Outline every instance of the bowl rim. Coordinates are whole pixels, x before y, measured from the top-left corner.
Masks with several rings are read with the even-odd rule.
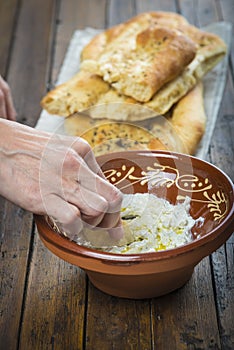
[[[186,254],[215,240],[219,235],[220,228],[222,227],[222,232],[231,227],[232,222],[234,225],[234,201],[230,204],[232,205],[228,214],[215,228],[205,235],[183,245],[175,248],[169,249],[163,251],[131,254],[121,254],[106,252],[91,248],[79,245],[75,242],[53,231],[45,219],[43,215],[34,214],[35,221],[38,226],[39,234],[44,240],[67,253],[81,256],[84,258],[91,258],[106,261],[128,263],[140,261],[144,261],[144,262],[170,259],[170,258]],[[111,156],[114,158],[124,158],[124,154],[137,154],[141,155],[145,154],[149,154],[157,156],[163,155],[161,156],[179,157],[185,159],[187,158],[192,159],[197,162],[205,163],[208,167],[215,168],[228,182],[232,191],[231,195],[234,199],[234,184],[228,175],[222,170],[215,165],[205,160],[186,154],[175,152],[154,150],[150,151],[144,150],[133,150],[131,151],[115,152],[98,156],[96,157],[97,161],[101,158],[108,158]],[[46,228],[47,234],[41,230],[42,225]],[[231,229],[228,235],[230,236],[233,232]]]

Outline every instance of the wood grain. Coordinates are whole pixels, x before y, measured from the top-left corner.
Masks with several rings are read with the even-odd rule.
[[[154,344],[156,349],[178,349],[182,350],[191,349],[198,349],[202,350],[211,349],[220,349],[220,342],[218,330],[212,285],[212,278],[209,261],[209,258],[205,258],[195,269],[194,273],[190,281],[182,288],[176,292],[165,296],[157,300],[153,301],[152,312],[153,316],[152,318],[154,333]]]
[[[32,215],[20,209],[0,197],[0,259],[1,263],[0,276],[0,349],[40,350],[49,349],[63,350],[120,349],[158,350],[173,349],[203,350],[210,349],[230,350],[234,348],[234,296],[233,253],[234,235],[216,252],[202,261],[196,268],[190,281],[181,289],[163,297],[146,300],[131,300],[112,297],[101,292],[90,283],[82,270],[59,259],[48,251],[42,244],[35,230],[32,236]],[[6,2],[0,2],[0,29],[7,34],[0,41],[0,69],[9,79],[18,112],[19,121],[34,126],[40,113],[40,100],[47,88],[54,85],[72,35],[75,29],[82,29],[87,26],[102,28],[116,24],[138,13],[151,10],[180,11],[193,25],[204,26],[214,21],[225,20],[234,23],[233,0],[98,0],[49,0],[43,3],[39,0],[10,0]],[[233,161],[234,147],[234,131],[233,42],[232,44],[230,65],[225,92],[209,153],[209,160],[227,172],[230,177],[234,180],[234,165]]]
[[[53,349],[83,349],[83,344],[86,315],[85,316],[86,304],[86,276],[80,269],[70,265],[53,256],[42,246],[38,237],[36,237],[29,278],[28,292],[25,305],[22,331],[21,335],[20,348],[25,349],[45,349],[50,347]],[[104,27],[105,23],[105,11],[102,13],[101,3],[105,7],[105,3],[103,0],[96,9],[103,15],[97,17],[96,22],[92,11],[89,11],[91,7],[91,2],[87,1],[78,1],[63,2],[59,12],[56,16],[56,21],[59,19],[58,31],[56,36],[55,55],[52,61],[55,62],[55,69],[53,70],[54,80],[63,59],[69,42],[74,31],[87,25],[92,23],[100,27]],[[85,17],[87,22],[83,21]],[[39,290],[37,286],[41,286]],[[66,338],[63,334],[67,334]]]
[[[32,228],[32,216],[28,213],[5,200],[1,197],[0,204],[0,215],[1,219],[0,224],[0,349],[16,349],[17,347],[18,335],[20,327],[21,315],[21,311],[23,304],[24,292],[28,261],[30,254],[30,243]]]
[[[234,345],[234,341],[233,336],[234,332],[233,319],[233,292],[232,294],[233,287],[230,283],[234,277],[233,268],[231,270],[229,266],[233,267],[233,246],[231,243],[225,243],[217,252],[212,254],[211,259],[211,273],[214,291],[215,303],[217,306],[218,329],[220,329],[220,347],[223,349],[232,349]],[[229,69],[227,82],[221,106],[214,133],[214,136],[211,142],[208,160],[222,169],[227,172],[228,175],[233,176],[234,172],[233,162],[230,162],[234,153],[233,142],[232,119],[234,98],[233,83],[231,71]],[[201,2],[198,4],[199,8],[199,12],[196,17],[196,21],[199,26],[204,26],[212,22],[231,19],[229,14],[225,19],[220,11],[220,6],[223,2],[218,3],[210,0],[211,1]],[[227,139],[231,141],[228,145],[223,141]],[[181,7],[183,11],[186,0]],[[209,302],[205,307],[209,309]],[[190,12],[186,12],[187,17],[188,17]],[[194,10],[195,4],[191,10]],[[188,10],[189,6],[185,8]],[[229,3],[229,9],[231,8]]]
[[[231,350],[234,346],[234,275],[234,236],[233,234],[226,244],[225,244],[213,254],[211,259],[212,265],[213,277],[217,308],[221,340],[223,349]],[[211,145],[210,156],[211,161],[222,169],[234,180],[234,165],[233,161],[234,147],[234,114],[228,114],[226,115],[220,114],[220,122],[218,123],[214,132],[214,140]],[[226,93],[229,97],[222,102],[225,104],[225,110],[230,110],[232,107],[234,92],[232,84],[227,84],[226,89]],[[223,140],[230,139],[228,147]]]
[[[53,31],[53,20],[55,12],[55,0],[50,0],[46,1],[42,4],[40,0],[33,0],[29,1],[22,1],[17,22],[16,33],[11,55],[11,64],[9,70],[8,78],[12,91],[18,115],[18,121],[22,122],[27,125],[34,126],[41,110],[39,103],[41,96],[45,93],[46,81],[47,63],[50,53],[51,35]]]
[[[30,245],[32,229],[32,215],[17,207],[3,198],[0,198],[0,259],[1,263],[0,274],[0,349],[16,349],[17,345],[21,319],[21,312],[23,304],[25,284],[27,273],[28,260],[30,256]],[[8,80],[8,74],[11,70],[12,47],[14,43],[15,27],[17,17],[19,10],[18,5],[18,1],[10,0],[10,1],[0,1],[0,27],[1,31],[0,50],[0,73],[4,78]]]
[[[127,20],[132,17],[136,14],[135,12],[134,1],[132,0],[109,0],[108,5],[108,9],[106,21],[107,21],[107,27],[113,26]]]
[[[213,0],[202,1],[198,0],[179,0],[179,6],[181,14],[186,17],[189,22],[194,25],[200,27],[205,26],[215,21],[219,21],[218,8],[216,2]]]
[[[136,8],[138,13],[142,12],[153,11],[168,11],[177,12],[177,1],[165,0],[164,1],[158,0],[148,0],[144,1],[138,0],[136,2]]]
[[[224,20],[229,22],[233,24],[234,10],[234,2],[231,0],[221,0],[220,3],[221,13]],[[233,40],[231,41],[230,56],[231,64],[232,76],[233,78],[234,64],[234,44]],[[232,30],[234,33],[234,29],[232,26]]]
[[[50,347],[58,349],[81,349],[83,340],[85,297],[86,278],[83,272],[76,268],[65,263],[52,255],[42,246],[38,236],[36,236],[33,252],[32,261],[30,268],[28,289],[23,316],[23,325],[21,331],[20,344],[20,348],[25,349],[46,349]],[[45,19],[42,20],[47,22],[44,29],[48,33],[44,33],[46,42],[42,42],[42,48],[45,47],[41,76],[41,82],[45,81],[45,74],[50,71],[51,56],[53,51],[49,45],[51,42],[55,42],[55,32],[50,28],[54,28],[59,17],[62,23],[64,19],[68,24],[70,14],[78,14],[77,1],[72,2],[65,2],[66,7],[61,7],[59,13],[55,12],[55,4],[51,2],[44,10],[45,12],[49,10],[49,14],[44,13]],[[73,27],[69,31],[73,31],[79,23],[72,20]],[[57,41],[60,45],[64,37],[58,36]],[[78,20],[82,15],[82,8],[79,7],[80,16],[74,18]],[[38,94],[36,104],[38,109],[40,99]],[[42,12],[38,19],[38,27],[43,15]],[[25,9],[24,14],[28,13],[31,9]],[[66,330],[70,335],[63,337]],[[35,9],[39,5],[39,2],[33,5]],[[34,122],[37,118],[34,114],[33,118]],[[58,50],[58,55],[62,52]],[[52,34],[54,37],[50,38]]]
[[[28,290],[25,303],[20,341],[20,349],[25,350],[38,349],[36,350],[47,349],[56,349],[60,350],[69,349],[82,349],[85,317],[84,315],[85,309],[86,281],[85,275],[80,269],[65,262],[50,253],[42,244],[37,234],[35,241],[32,258],[27,289]]]
[[[229,350],[233,349],[234,345],[234,315],[233,317],[234,309],[234,253],[234,241],[232,236],[225,245],[224,245],[214,253],[212,255],[212,263],[213,275],[215,286],[214,285],[216,296],[217,308],[221,342],[224,350]]]
[[[62,1],[60,11],[58,15],[57,22],[57,29],[53,61],[53,66],[51,67],[52,75],[49,79],[48,86],[50,88],[54,86],[56,82],[58,75],[60,69],[68,46],[72,36],[75,30],[80,29],[84,29],[85,27],[104,28],[105,26],[105,18],[106,0],[93,1],[91,0],[81,0],[79,1]]]
[[[5,58],[10,60],[4,64],[9,64],[7,77],[11,87],[18,114],[18,120],[27,124],[34,125],[38,117],[39,107],[38,102],[39,96],[45,88],[45,72],[48,53],[46,49],[49,42],[49,31],[51,20],[53,1],[47,1],[45,6],[41,6],[41,1],[21,1],[16,12],[16,2],[10,1],[5,3],[5,9],[8,8],[8,21],[9,29],[1,27],[1,33],[6,29],[6,37],[9,41],[8,49],[12,51],[5,54]],[[22,314],[21,310],[24,305],[24,301],[25,283],[27,275],[28,260],[31,254],[32,215],[14,206],[1,198],[1,295],[0,302],[1,308],[0,319],[0,349],[16,349],[20,331],[22,318]],[[1,53],[1,58],[3,51],[7,48],[0,45]],[[14,35],[14,40],[11,47],[11,41],[10,36]],[[13,17],[17,14],[17,18]]]
[[[213,278],[217,308],[219,326],[222,348],[229,350],[233,349],[234,345],[234,291],[234,270],[233,266],[234,262],[233,251],[234,251],[233,236],[227,242],[211,256]],[[234,105],[233,66],[230,66],[227,78],[227,82],[221,107],[213,138],[210,149],[210,159],[212,163],[218,166],[223,170],[234,180],[234,165],[232,160],[234,152],[234,114],[233,116]],[[221,19],[234,22],[230,15],[232,12],[234,15],[234,3],[226,2],[225,7],[222,0],[219,5],[226,9],[221,15]],[[233,40],[230,55],[231,61],[233,58]],[[230,140],[229,145],[223,141],[228,139]]]
[[[150,311],[150,301],[146,300],[137,300],[137,301],[112,297],[99,291],[93,286],[90,283],[87,311],[87,316],[86,337],[85,341],[87,350],[95,349],[113,349],[117,350],[122,349],[151,349],[151,334]]]
[[[13,38],[17,13],[18,9],[18,0],[11,0],[7,1],[0,1],[0,23],[1,29],[0,52],[0,75],[7,79],[7,70],[10,62],[11,50],[11,46],[13,42]]]

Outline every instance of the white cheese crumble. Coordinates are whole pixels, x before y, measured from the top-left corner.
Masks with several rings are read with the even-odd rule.
[[[139,193],[135,194],[124,195],[121,212],[121,218],[127,223],[135,238],[133,242],[125,245],[126,246],[113,246],[104,250],[112,253],[129,254],[152,252],[155,252],[178,247],[192,241],[193,237],[191,231],[192,227],[199,221],[202,222],[202,218],[196,220],[191,217],[189,213],[190,205],[190,198],[186,197],[184,202],[173,205],[166,200],[149,193]]]

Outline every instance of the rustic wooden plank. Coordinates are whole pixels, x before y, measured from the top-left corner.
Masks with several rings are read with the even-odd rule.
[[[12,49],[11,64],[8,76],[8,80],[11,86],[16,107],[19,121],[34,127],[39,115],[40,109],[39,101],[45,90],[45,80],[47,65],[48,53],[50,50],[52,28],[53,23],[50,19],[54,17],[56,0],[49,0],[43,3],[39,0],[26,1],[22,0],[17,23],[14,45]]]
[[[233,27],[232,29],[234,34],[234,1],[230,0],[220,0],[220,4],[222,15],[224,20],[229,22],[232,23]],[[234,70],[234,44],[233,39],[231,42],[230,57],[232,65],[232,74]]]
[[[1,199],[1,292],[0,307],[1,311],[0,316],[0,348],[7,349],[13,349],[17,348],[18,334],[25,283],[26,271],[30,249],[30,245],[32,225],[32,215]],[[32,91],[38,91],[38,80],[35,75],[31,74],[31,71],[26,74],[28,62],[35,65],[33,69],[37,69],[38,78],[41,77],[36,59],[41,57],[39,53],[41,40],[32,36],[32,24],[35,24],[35,34],[37,28],[44,24],[42,20],[39,24],[35,18],[38,14],[34,15],[35,23],[31,23],[31,27],[27,28],[28,20],[32,19],[34,8],[23,16],[25,7],[23,2],[20,2],[21,7],[17,8],[17,3],[13,1],[1,2],[1,19],[0,24],[2,36],[1,41],[1,64],[4,65],[8,72],[7,77],[11,87],[19,116],[23,116],[27,114],[29,108],[25,108],[25,99],[28,107],[30,104],[30,96],[32,96]],[[11,53],[9,53],[12,44],[11,38],[14,33],[14,40]],[[35,46],[39,47],[33,56]],[[49,14],[48,8],[45,6],[45,11]],[[22,92],[28,97],[22,98]],[[26,89],[31,82],[31,89]],[[35,114],[29,118],[32,121]],[[16,103],[23,100],[23,103],[19,104]],[[34,110],[33,103],[30,110]],[[43,44],[41,47],[43,52],[44,47]],[[24,30],[21,24],[25,25]],[[15,15],[20,16],[15,19]],[[32,55],[27,55],[29,51]],[[17,21],[17,27],[14,26]],[[39,15],[38,20],[41,20]],[[20,117],[21,121],[24,119]]]
[[[85,317],[86,303],[86,276],[80,269],[62,261],[48,252],[46,248],[42,247],[40,240],[36,237],[33,253],[32,263],[30,267],[29,282],[27,292],[20,343],[20,349],[45,349],[49,348],[56,349],[83,349],[83,343],[86,315]],[[105,1],[100,1],[98,6],[91,1],[75,1],[62,1],[60,11],[56,14],[55,19],[58,25],[54,34],[54,41],[56,37],[54,57],[46,61],[54,63],[53,67],[46,71],[52,71],[53,81],[56,81],[58,72],[63,61],[66,50],[74,30],[88,26],[105,27]]]
[[[108,6],[107,19],[107,27],[109,27],[118,24],[127,20],[135,15],[135,5],[134,0],[109,0]]]
[[[214,307],[211,306],[214,304],[211,275],[209,267],[209,258],[205,258],[195,269],[195,271],[191,279],[182,289],[153,301],[152,310],[153,333],[155,349],[178,349],[182,350],[189,349],[197,349],[201,350],[214,349],[220,349],[220,343],[216,318],[216,312]]]
[[[233,266],[233,238],[232,238],[216,252],[212,254],[211,259],[212,276],[214,284],[216,304],[217,306],[217,315],[219,327],[221,346],[222,349],[232,349],[234,344],[233,305],[233,285],[234,281]],[[234,150],[233,141],[233,120],[234,94],[232,68],[228,73],[227,83],[224,94],[212,141],[211,140],[209,160],[213,163],[225,171],[234,180],[234,166],[230,159],[233,159]],[[233,22],[233,13],[230,15],[231,8],[233,7],[233,3],[220,1],[219,3],[206,1],[202,6],[202,12],[197,21],[200,26],[208,24],[208,21],[228,20]],[[233,42],[231,51],[233,51]],[[223,11],[220,12],[220,7]],[[208,16],[206,19],[206,12]]]
[[[27,264],[29,254],[30,239],[32,228],[32,218],[30,214],[0,197],[0,283],[0,349],[17,349],[18,333],[20,322],[22,303],[24,292],[24,284],[26,276]]]
[[[150,301],[138,301],[116,298],[105,294],[99,291],[89,283],[89,290],[88,295],[86,335],[85,339],[86,349],[141,349],[151,349],[151,329],[150,306]],[[114,25],[135,15],[134,9],[131,2],[115,2],[111,1],[109,5],[107,16],[109,18],[107,22],[109,26]]]
[[[234,88],[234,82],[233,77],[231,73],[231,69],[230,68],[227,75],[226,86],[224,92],[224,94],[221,105],[219,116],[217,122],[218,123],[225,123],[225,116],[230,116],[234,114],[233,112],[234,110],[234,98],[233,94]],[[226,148],[229,148],[229,143],[230,141],[232,145],[232,140],[229,140],[229,141],[226,146]],[[231,118],[227,117],[227,123],[231,122]],[[229,164],[225,164],[226,166]],[[230,157],[229,161],[231,159]]]
[[[218,20],[219,17],[218,12],[218,8],[215,0],[205,0],[207,1],[199,0],[179,0],[179,7],[180,11],[189,21],[191,23],[197,26],[205,26],[213,22]]]
[[[0,197],[0,258],[1,262],[0,277],[0,349],[15,349],[17,346],[18,334],[24,289],[24,285],[28,256],[28,248],[30,244],[30,235],[31,231],[30,218],[32,216]],[[18,2],[13,0],[0,3],[0,32],[2,33],[0,43],[0,74],[6,79],[10,59],[12,40],[14,33],[14,24],[16,19]]]
[[[215,285],[219,321],[220,335],[222,344],[222,348],[226,350],[232,350],[234,347],[234,319],[233,315],[234,311],[234,256],[234,234],[232,236],[227,242],[227,243],[214,253],[212,255],[212,263]]]
[[[152,300],[152,313],[154,336],[154,343],[151,347],[150,338],[150,301],[131,301],[110,297],[96,290],[93,286],[89,285],[87,315],[85,315],[85,277],[82,271],[63,262],[50,254],[41,244],[37,236],[29,275],[28,292],[26,297],[20,344],[20,349],[42,349],[46,348],[57,349],[80,349],[84,348],[91,349],[95,348],[112,349],[132,348],[147,349],[153,348],[162,349],[169,348],[165,334],[172,337],[171,344],[176,344],[185,348],[195,349],[220,348],[219,336],[213,336],[217,331],[217,326],[215,310],[212,306],[210,311],[209,306],[214,304],[209,261],[205,259],[196,270],[190,282],[181,290],[168,296]],[[60,19],[66,29],[66,23],[63,19],[62,12],[70,13],[67,6],[71,6],[71,1],[63,1],[61,8]],[[104,7],[97,8],[96,17],[103,20]],[[65,41],[68,45],[70,35],[74,29],[73,23],[68,31]],[[82,339],[84,335],[83,330],[85,318],[87,318],[86,336],[82,344]],[[82,21],[76,24],[86,25],[86,17],[81,13]],[[55,59],[62,62],[62,56],[58,49]],[[97,25],[101,27],[106,23],[97,20]],[[61,52],[65,52],[65,45],[61,42]],[[78,2],[86,9],[84,2]],[[62,39],[62,32],[61,37],[57,36],[58,42]],[[114,19],[110,19],[108,23],[114,23]],[[76,9],[75,1],[71,8]],[[168,327],[175,331],[170,333]],[[180,317],[179,323],[176,315]],[[158,338],[165,337],[162,341]],[[164,324],[159,323],[163,319]],[[160,347],[163,343],[166,347]]]
[[[92,27],[101,29],[105,27],[105,16],[106,0],[93,1],[91,0],[81,0],[77,1],[61,1],[61,8],[59,16],[57,20],[58,25],[57,26],[55,53],[52,70],[52,77],[49,77],[49,81],[48,85],[50,89],[55,83],[65,55],[68,46],[71,38],[75,30],[79,29],[83,29],[86,27]]]
[[[115,350],[124,349],[151,349],[151,328],[149,320],[150,314],[150,300],[133,300],[116,298],[103,293],[90,284],[89,293],[87,312],[86,348],[87,350],[98,349],[111,349]]]
[[[86,320],[87,318],[85,345],[87,349],[143,349],[151,349],[151,331],[149,305],[149,301],[137,301],[121,299],[109,296],[99,291],[89,283],[88,302]],[[126,20],[135,15],[134,9],[132,1],[110,1],[107,10],[106,26],[111,26]],[[102,24],[104,28],[105,23]]]
[[[153,11],[169,11],[176,12],[177,10],[176,1],[172,0],[163,0],[165,1],[157,0],[145,0],[143,1],[140,0],[136,1],[136,8],[138,13],[142,12]]]
[[[214,286],[216,293],[216,300],[221,340],[223,349],[231,350],[234,346],[234,319],[233,315],[234,311],[234,258],[233,254],[234,248],[234,233],[226,244],[212,254],[212,265],[214,282]],[[212,162],[222,169],[234,180],[234,165],[233,161],[234,147],[234,116],[233,112],[234,100],[234,89],[230,73],[227,84],[221,111],[214,133],[214,141],[211,146],[210,151],[210,158]],[[224,142],[224,140],[229,140],[229,142]]]
[[[17,30],[14,34],[14,40],[10,57],[11,58],[8,73],[8,80],[10,84],[17,109],[19,121],[34,125],[38,116],[39,106],[39,97],[42,91],[45,87],[45,77],[47,54],[49,49],[50,35],[50,18],[53,17],[53,1],[48,1],[42,6],[40,1],[20,1],[20,6],[17,13],[18,17],[16,22],[17,26],[14,29],[13,20],[11,21],[12,29]],[[1,212],[1,220],[2,224],[1,231],[2,235],[1,242],[1,284],[3,288],[1,288],[2,297],[0,301],[1,303],[1,343],[0,348],[5,349],[17,349],[19,323],[21,319],[21,310],[25,285],[26,271],[30,250],[30,245],[32,225],[32,215],[6,203]],[[9,6],[14,3],[10,1],[6,2]],[[0,203],[4,203],[2,199]]]
[[[219,348],[221,347],[218,331],[218,326],[216,318],[216,311],[212,285],[212,276],[209,258],[205,258],[197,267],[190,282],[183,288],[177,292],[159,299],[153,302],[153,308],[152,315],[154,344],[155,348],[160,349],[168,348],[175,349],[190,349],[194,348],[198,349]],[[190,23],[201,26],[213,21],[217,15],[216,7],[212,6],[208,8],[208,13],[205,4],[197,1],[181,1],[179,4],[179,9],[184,16],[188,19]]]
[[[18,6],[18,0],[10,0],[8,1],[1,1],[0,4],[0,26],[1,30],[0,51],[0,74],[4,77],[6,78],[8,63],[9,65],[10,51],[10,50],[12,43],[14,31],[14,26],[16,18]]]
[[[219,167],[226,172],[229,177],[234,181],[234,165],[232,159],[233,159],[234,149],[233,139],[234,139],[233,129],[234,125],[234,88],[233,83],[231,79],[231,75],[229,73],[221,107],[220,111],[215,128],[210,148],[210,161]],[[224,142],[224,140],[228,140],[228,142]]]
[[[69,349],[82,349],[83,343],[84,316],[86,287],[86,279],[84,273],[77,267],[71,265],[63,261],[51,253],[44,246],[37,235],[35,241],[30,269],[26,300],[19,349],[26,350],[56,349],[60,350]]]
[[[222,348],[228,350],[234,348],[234,319],[233,315],[234,309],[234,296],[233,292],[234,288],[234,270],[233,266],[234,260],[233,254],[234,246],[234,234],[228,241],[228,242],[215,252],[212,256],[212,263],[214,286],[216,293],[216,300],[220,333]],[[231,63],[230,69],[228,75],[226,87],[219,115],[214,132],[214,141],[212,141],[210,151],[210,161],[222,169],[234,180],[234,165],[232,160],[234,152],[234,145],[233,141],[234,137],[234,117],[233,113],[234,107],[234,95],[233,72],[233,58],[234,46],[232,40],[230,53]],[[220,6],[222,11],[221,18],[234,24],[233,12],[233,2],[225,1],[220,1]],[[229,140],[228,142],[224,142],[224,140]]]

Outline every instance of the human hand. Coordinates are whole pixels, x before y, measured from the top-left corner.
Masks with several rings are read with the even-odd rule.
[[[122,199],[122,195],[118,189],[106,181],[87,142],[80,138],[70,137],[59,135],[52,135],[48,133],[39,131],[17,123],[4,120],[0,120],[0,155],[1,159],[0,180],[0,194],[25,209],[37,214],[48,215],[58,220],[71,239],[79,233],[84,225],[106,228],[115,238],[121,238],[123,234],[119,215]]]
[[[10,88],[6,81],[0,76],[0,118],[8,119],[11,120],[15,121],[16,119],[16,112],[14,106]]]

